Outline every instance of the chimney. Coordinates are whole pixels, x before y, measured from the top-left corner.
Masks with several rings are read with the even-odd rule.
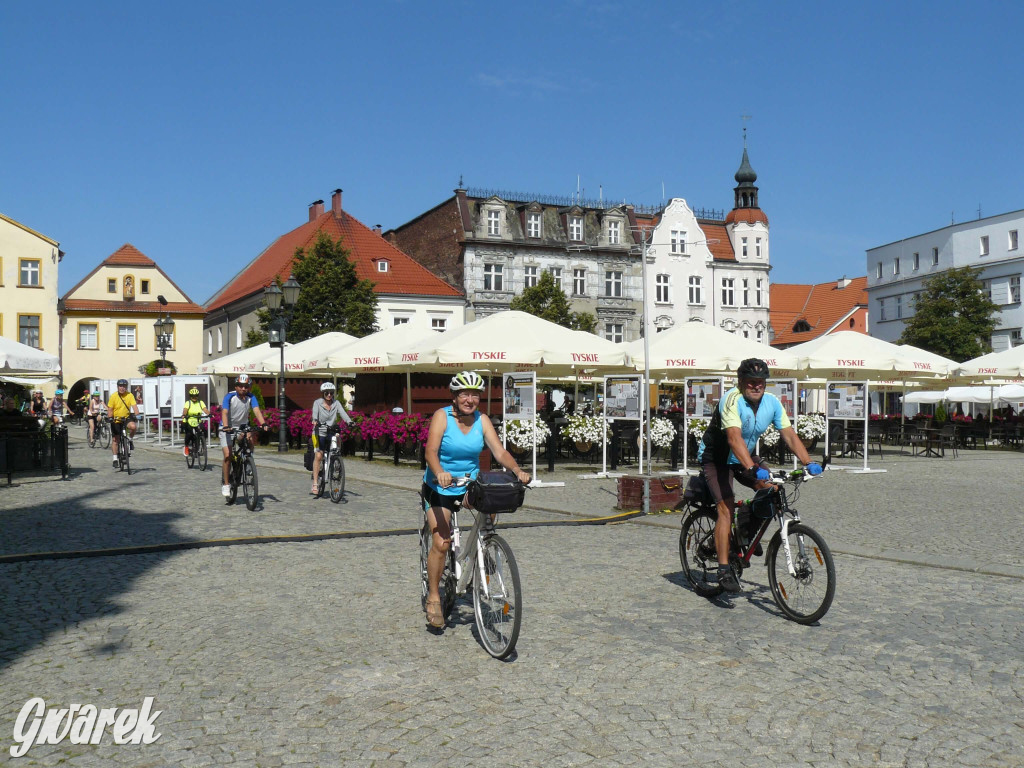
[[[340,188],[333,191],[332,196],[332,212],[335,217],[340,217],[342,209],[342,191]]]
[[[310,204],[309,211],[309,221],[312,221],[324,213],[324,201],[321,199]]]
[[[852,280],[844,276],[837,281],[837,289],[841,290],[848,286],[852,281]]]
[[[378,224],[376,224],[373,228],[373,230],[376,234],[381,235],[382,233],[382,225]]]

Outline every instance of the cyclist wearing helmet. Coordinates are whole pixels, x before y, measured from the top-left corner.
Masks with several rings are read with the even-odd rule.
[[[311,494],[316,495],[318,491],[317,481],[324,453],[330,446],[327,436],[329,428],[339,419],[351,424],[351,419],[345,410],[336,399],[336,386],[331,382],[324,382],[320,388],[323,397],[316,400],[312,406],[313,442],[315,450],[313,468]]]
[[[463,371],[452,378],[450,385],[452,404],[436,411],[431,419],[425,450],[427,468],[424,475],[422,493],[429,506],[427,517],[432,534],[432,544],[427,563],[428,577],[428,593],[425,606],[428,622],[435,627],[443,627],[444,621],[440,603],[439,581],[451,540],[450,519],[454,502],[462,498],[467,490],[466,486],[453,486],[453,477],[476,476],[479,472],[479,456],[486,444],[496,462],[515,473],[521,482],[530,483],[530,475],[519,468],[516,461],[503,447],[490,421],[479,413],[478,408],[484,384],[482,377],[475,372]]]
[[[222,492],[223,497],[230,497],[231,490],[229,482],[231,455],[231,440],[227,431],[233,427],[247,424],[250,411],[254,414],[259,425],[265,429],[267,425],[259,407],[258,401],[250,390],[250,377],[246,374],[240,374],[236,379],[233,393],[229,392],[224,398],[221,411],[222,427],[220,435],[223,458],[222,475],[223,479]],[[243,438],[252,443],[253,439],[251,434]]]
[[[98,420],[104,415],[104,406],[101,400],[99,392],[93,392],[87,403],[85,414],[88,424],[88,438],[91,445],[94,442]]]
[[[53,425],[57,425],[61,423],[65,415],[66,410],[66,406],[63,398],[64,390],[60,388],[57,388],[54,395],[47,408],[48,415]]]
[[[717,504],[718,517],[715,529],[715,542],[719,565],[718,572],[719,584],[729,592],[739,591],[739,584],[729,564],[729,538],[735,504],[732,482],[734,477],[746,487],[760,488],[771,478],[767,465],[753,452],[758,440],[770,425],[774,425],[791,451],[805,466],[810,475],[821,474],[821,465],[812,462],[803,444],[796,434],[780,401],[773,395],[764,391],[770,369],[763,360],[751,358],[741,362],[737,371],[738,386],[726,392],[719,404],[702,439],[698,454],[698,462],[711,493]]]
[[[187,456],[189,451],[188,444],[195,445],[195,433],[199,426],[201,415],[210,415],[207,405],[199,398],[200,392],[198,387],[193,385],[188,388],[188,398],[185,403],[181,416],[186,438],[186,444],[183,448],[183,454]]]
[[[112,394],[107,404],[107,410],[110,417],[115,420],[111,425],[111,445],[113,466],[116,470],[119,466],[117,455],[118,444],[126,422],[128,431],[129,443],[129,449],[133,449],[133,438],[137,428],[138,407],[135,398],[128,390],[128,381],[122,378],[117,381],[117,391]]]

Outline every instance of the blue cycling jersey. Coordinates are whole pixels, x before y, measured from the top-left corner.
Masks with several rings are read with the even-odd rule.
[[[756,412],[749,404],[738,388],[732,388],[727,392],[718,405],[721,421],[721,434],[717,439],[725,440],[725,430],[729,427],[738,427],[750,453],[753,454],[758,440],[771,424],[780,431],[791,426],[790,422],[784,408],[778,398],[769,393],[764,393]],[[698,454],[698,463],[702,463],[703,457],[709,442],[713,442],[716,436],[707,435],[708,440],[701,442]],[[738,464],[739,461],[729,449],[727,464]]]

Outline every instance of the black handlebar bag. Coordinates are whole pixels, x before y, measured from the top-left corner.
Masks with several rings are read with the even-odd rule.
[[[525,496],[525,488],[515,476],[506,472],[495,471],[479,473],[476,479],[471,483],[467,492],[467,498],[471,507],[480,512],[487,514],[508,513],[515,512],[523,503]]]

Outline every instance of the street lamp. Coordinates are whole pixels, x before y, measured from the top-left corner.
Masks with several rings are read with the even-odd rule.
[[[265,288],[265,297],[268,309],[276,315],[268,331],[268,341],[271,347],[280,347],[280,368],[278,394],[279,420],[279,452],[287,452],[287,436],[285,402],[285,366],[284,353],[286,338],[286,330],[290,319],[291,311],[298,301],[301,286],[291,274],[282,287],[275,282]]]
[[[166,351],[172,347],[173,334],[175,323],[169,314],[165,313],[164,317],[157,319],[154,324],[154,329],[156,334],[157,346],[161,353],[161,368],[166,368],[166,359],[165,355]]]

